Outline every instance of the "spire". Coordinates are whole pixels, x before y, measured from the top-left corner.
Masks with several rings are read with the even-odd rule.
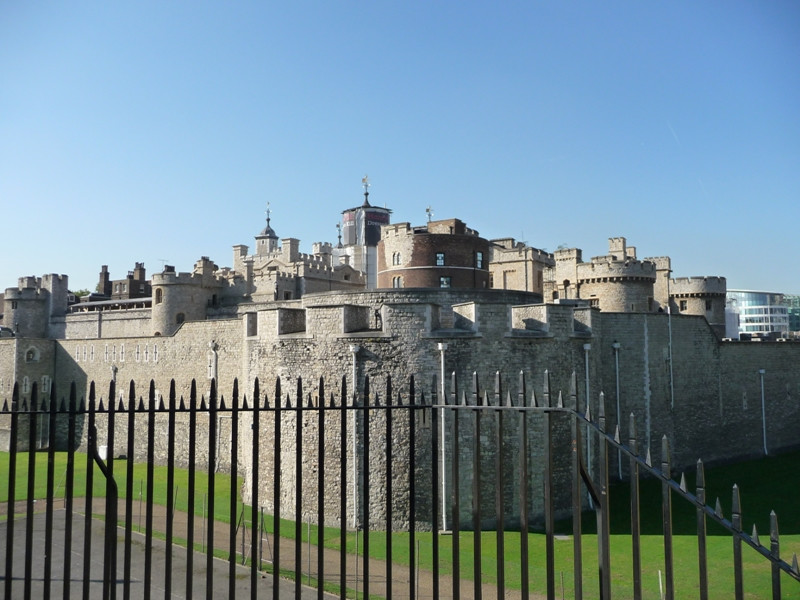
[[[264,255],[278,250],[278,236],[272,228],[270,223],[271,219],[271,213],[270,204],[268,201],[267,205],[266,216],[266,227],[256,236],[255,236],[258,255]]]
[[[362,179],[362,183],[364,190],[364,203],[361,208],[369,208],[370,206],[368,199],[369,193],[368,189],[370,185],[368,180],[368,176],[366,174]]]
[[[277,239],[277,236],[275,232],[271,227],[270,220],[271,222],[271,211],[270,204],[271,203],[267,202],[267,206],[266,215],[267,215],[266,222],[266,226],[259,234],[256,238],[264,238]]]

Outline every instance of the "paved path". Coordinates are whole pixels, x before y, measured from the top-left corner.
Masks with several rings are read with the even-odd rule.
[[[52,593],[54,598],[63,596],[64,534],[67,516],[62,503],[57,500],[54,512],[54,541]],[[45,505],[40,500],[34,520],[33,584],[32,597],[43,597]],[[91,576],[89,586],[91,598],[102,598],[103,540],[104,521],[92,519]],[[82,588],[84,515],[73,513],[71,597],[80,597]],[[13,598],[23,596],[25,533],[26,519],[19,516],[25,510],[24,505],[17,507],[18,516],[14,527]],[[145,535],[134,533],[132,547],[131,598],[141,598],[145,590],[144,571]],[[154,598],[164,597],[166,545],[163,540],[153,539],[151,589]],[[186,548],[178,546],[172,546],[172,598],[186,598]],[[387,562],[369,559],[369,596],[387,598]],[[394,564],[391,569],[392,599],[410,598],[410,568]],[[206,553],[195,552],[193,560],[193,598],[206,597]],[[363,590],[363,558],[351,554],[346,556],[346,587]],[[340,552],[323,548],[324,581],[338,585],[340,580]],[[228,596],[228,561],[214,560],[213,597],[223,598]],[[301,547],[301,574],[317,577],[317,546],[304,543]],[[282,569],[295,570],[295,540],[280,537],[280,565]],[[433,579],[431,571],[419,571],[415,597],[421,600],[433,598]],[[250,567],[238,566],[236,578],[236,597],[250,597]],[[214,523],[214,548],[228,551],[230,527],[225,523]],[[118,597],[122,598],[122,585],[124,546],[124,529],[117,528]],[[175,512],[173,523],[175,537],[186,539],[188,528],[187,513]],[[153,506],[153,529],[160,532],[166,531],[166,509],[162,506]],[[237,536],[237,550],[250,556],[252,549],[250,528],[244,532],[240,529]],[[259,598],[272,598],[272,576],[265,574],[257,582]],[[274,536],[265,534],[262,543],[264,564],[271,564],[274,553]],[[295,598],[295,582],[281,578],[279,585],[279,598]],[[452,598],[454,580],[449,576],[440,576],[440,598]],[[194,543],[205,544],[204,520],[196,515],[194,525]],[[0,567],[4,569],[7,523],[3,521],[0,525]],[[145,523],[145,508],[136,501],[131,514],[134,526]],[[461,580],[460,597],[466,600],[474,599],[473,581]],[[484,584],[481,591],[482,597],[488,600],[498,597],[496,586]],[[105,509],[104,500],[98,498],[93,504],[93,514],[102,514]],[[301,587],[301,598],[316,598],[316,589]],[[83,499],[76,498],[74,510],[84,510]],[[504,598],[521,598],[521,593],[506,591]],[[119,519],[124,520],[124,505],[121,501],[119,508]]]

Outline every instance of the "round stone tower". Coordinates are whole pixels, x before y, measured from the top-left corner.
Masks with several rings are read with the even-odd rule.
[[[207,316],[207,309],[219,307],[220,295],[223,286],[222,280],[215,275],[216,265],[206,257],[202,257],[196,264],[193,273],[176,273],[173,267],[167,266],[162,273],[154,274],[152,280],[152,319],[153,335],[171,335],[186,321],[204,320]]]

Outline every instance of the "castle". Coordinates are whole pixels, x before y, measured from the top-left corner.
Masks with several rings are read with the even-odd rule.
[[[401,383],[416,374],[425,380],[444,369],[467,381],[473,372],[488,383],[499,368],[509,387],[521,371],[534,388],[541,387],[546,370],[555,390],[566,390],[575,372],[581,382],[577,394],[581,407],[594,403],[602,390],[610,398],[608,420],[623,423],[632,412],[643,425],[641,447],[655,450],[662,434],[671,438],[675,467],[691,465],[699,456],[708,462],[777,451],[796,445],[800,419],[800,344],[773,342],[743,344],[722,340],[725,282],[724,277],[672,278],[669,257],[639,260],[624,238],[610,238],[609,254],[584,263],[579,249],[559,249],[552,254],[509,239],[486,240],[457,219],[430,222],[424,226],[388,223],[390,211],[369,206],[366,190],[364,204],[346,212],[344,244],[315,243],[311,254],[300,253],[297,238],[278,239],[268,216],[251,255],[246,245],[233,246],[233,267],[219,268],[205,256],[187,273],[167,266],[148,283],[143,280],[144,266],[137,264],[128,285],[151,285],[151,297],[113,297],[105,299],[71,303],[67,276],[24,277],[4,294],[3,324],[15,335],[0,338],[0,402],[9,402],[14,381],[25,399],[35,381],[45,393],[53,382],[76,381],[84,390],[90,381],[152,381],[161,395],[174,377],[184,397],[193,378],[203,387],[215,379],[224,391],[236,380],[245,391],[255,382],[302,377],[307,381],[347,374],[353,390],[368,376],[377,385],[388,376]],[[241,463],[244,475],[259,467],[242,454]],[[0,444],[12,443],[0,417]]]

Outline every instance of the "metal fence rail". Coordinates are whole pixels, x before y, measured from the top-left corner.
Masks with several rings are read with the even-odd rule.
[[[165,403],[151,381],[144,401],[130,381],[125,400],[110,382],[106,399],[98,399],[92,382],[88,399],[79,398],[73,382],[66,397],[59,397],[53,384],[48,397],[40,399],[35,383],[29,397],[21,398],[15,384],[11,406],[3,405],[0,416],[8,422],[10,437],[3,587],[5,598],[50,596],[106,598],[214,596],[215,590],[225,589],[228,597],[241,597],[244,584],[251,598],[280,595],[283,575],[294,577],[294,597],[310,593],[300,585],[306,576],[335,586],[337,597],[344,598],[354,590],[389,598],[483,598],[486,588],[481,566],[482,533],[489,521],[496,540],[497,558],[492,584],[497,597],[507,597],[505,550],[507,523],[529,532],[536,489],[545,533],[545,557],[532,557],[527,535],[520,535],[521,599],[530,598],[529,564],[536,559],[545,564],[547,598],[557,598],[555,556],[557,498],[568,497],[572,523],[574,597],[582,599],[584,581],[582,519],[586,508],[594,511],[597,530],[597,585],[601,599],[612,597],[609,506],[610,456],[625,464],[630,485],[633,597],[642,598],[641,538],[639,484],[643,474],[661,481],[665,598],[674,598],[673,501],[692,503],[697,513],[699,598],[708,598],[706,523],[715,522],[732,535],[735,598],[744,598],[742,548],[748,546],[770,563],[773,598],[781,598],[781,573],[800,583],[796,554],[790,564],[781,558],[777,519],[772,513],[769,547],[761,545],[757,532],[744,533],[738,489],[734,487],[731,519],[724,518],[720,508],[706,505],[704,469],[699,460],[695,493],[671,477],[670,446],[663,437],[660,468],[639,453],[634,416],[628,422],[628,445],[622,444],[618,425],[609,433],[602,393],[594,417],[587,406],[579,407],[573,379],[568,405],[551,395],[548,374],[538,400],[520,373],[516,395],[504,391],[498,374],[491,397],[473,377],[471,394],[460,392],[454,376],[446,398],[438,398],[435,379],[427,400],[412,378],[403,394],[394,390],[389,376],[381,393],[372,392],[368,377],[360,394],[348,393],[345,377],[334,394],[321,378],[311,394],[298,378],[293,394],[284,394],[278,379],[271,400],[255,381],[251,397],[241,396],[235,382],[227,404],[212,379],[207,400],[192,382],[188,401],[177,397],[173,380]],[[214,520],[218,470],[218,417],[231,417],[228,524],[221,525]],[[375,574],[368,534],[354,556],[347,551],[348,515],[352,511],[356,528],[366,532],[386,523],[383,571]],[[188,512],[183,516],[181,540],[175,531],[177,420],[185,431]],[[143,436],[146,449],[146,495],[137,505],[145,511],[143,544],[134,543],[134,456]],[[156,438],[166,438],[166,514],[164,530],[156,530],[155,499]],[[396,496],[407,497],[408,567],[393,563]],[[251,469],[248,491],[254,505],[249,514],[237,508],[239,459],[249,454],[252,465],[271,464],[272,482],[267,482],[260,468]],[[56,450],[65,451],[63,531],[56,532]],[[303,541],[302,499],[307,492],[316,497],[316,539]],[[472,529],[473,581],[462,581],[461,530]],[[431,529],[431,569],[417,571],[417,531]],[[43,429],[47,435],[45,490],[37,493],[36,448]],[[439,523],[449,521],[453,560],[442,573]],[[198,485],[198,440],[207,442],[206,485]],[[28,449],[26,491],[16,485],[20,449]],[[325,526],[339,522],[338,549],[325,549]],[[97,503],[93,497],[95,467],[105,483],[104,499]],[[351,447],[364,466],[361,470],[348,466],[348,450],[358,432],[360,445]],[[288,474],[294,483],[294,506],[286,506],[283,493]],[[93,541],[101,544],[102,573],[92,569]],[[559,490],[558,464],[568,465],[569,490]],[[105,425],[107,454],[102,457],[98,447],[98,424]],[[34,531],[42,516],[35,498],[44,498],[44,540]],[[395,475],[400,454],[410,475],[405,485]],[[338,475],[335,503],[327,495],[332,468]],[[281,515],[295,515],[293,532],[282,531]],[[86,481],[76,481],[76,462],[86,460]],[[380,482],[371,477],[371,464],[386,465]],[[114,473],[115,457],[126,455],[125,473]],[[265,446],[260,431],[273,423],[271,445]],[[263,591],[264,568],[271,570],[272,591]],[[271,517],[264,514],[265,489],[271,489]],[[332,457],[326,441],[339,436],[338,454]],[[297,425],[289,440],[282,426],[289,418]],[[346,496],[353,478],[358,478],[358,497]],[[202,494],[209,519],[194,510]],[[399,443],[394,433],[401,424],[411,424]],[[303,570],[302,544],[308,544],[307,563],[315,568]],[[125,478],[125,498],[118,497],[117,478]],[[242,447],[244,427],[250,427],[250,448]],[[221,571],[214,551],[226,555],[227,567]],[[309,485],[308,469],[317,469],[312,491],[303,488]],[[516,440],[512,457],[503,448],[509,438]],[[63,570],[52,563],[58,549],[63,555]],[[114,436],[122,423],[128,432],[124,441]],[[77,502],[76,487],[85,486],[84,502]],[[137,431],[137,416],[146,421],[146,432]],[[72,560],[73,553],[82,557],[80,574]],[[317,433],[306,436],[304,424],[313,424]],[[493,499],[481,484],[490,477]],[[427,423],[429,434],[420,437],[419,424]],[[564,456],[558,438],[569,436]],[[293,452],[294,462],[288,465],[283,452]],[[430,500],[418,501],[421,490],[429,492]],[[286,544],[293,544],[293,556],[284,555]],[[319,584],[315,597],[329,596]],[[451,490],[439,488],[449,475]],[[163,551],[163,570],[154,555]],[[82,524],[82,543],[74,540]],[[375,506],[376,493],[386,505]],[[247,577],[237,573],[247,563]],[[85,426],[85,445],[78,439]],[[156,425],[166,418],[166,431]],[[197,422],[207,420],[207,433]],[[295,541],[280,542],[285,533]],[[375,434],[383,443],[374,448]]]

